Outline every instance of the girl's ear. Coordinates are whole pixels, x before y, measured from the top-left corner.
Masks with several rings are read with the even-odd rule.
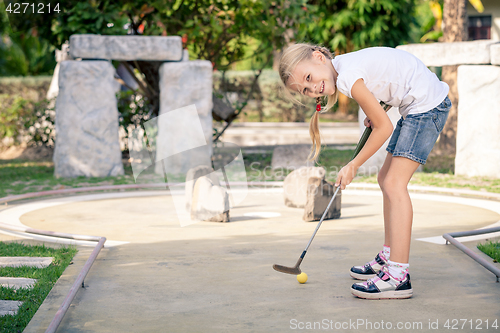
[[[325,55],[321,52],[317,50],[315,51],[313,51],[312,55],[314,59],[315,59],[323,63],[324,63],[326,59]]]

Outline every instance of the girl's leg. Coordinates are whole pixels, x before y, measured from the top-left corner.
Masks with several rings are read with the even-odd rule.
[[[384,196],[384,217],[386,219],[386,235],[388,232],[391,249],[391,261],[401,263],[408,263],[411,238],[411,232],[413,217],[413,212],[411,200],[408,193],[407,186],[413,174],[420,164],[404,157],[391,157],[388,165],[388,169],[384,176],[381,186]]]
[[[379,252],[373,260],[362,266],[353,266],[350,271],[351,278],[352,277],[359,280],[366,280],[375,277],[382,267],[386,265],[390,256],[389,249],[384,246],[381,252]],[[390,211],[389,200],[385,198],[385,193],[384,196],[384,216],[385,238],[385,245],[390,247],[390,224],[389,213]],[[392,154],[388,153],[385,161],[378,175],[378,181],[382,189],[383,184],[391,163],[392,158]]]
[[[375,299],[399,299],[412,297],[413,292],[408,271],[408,263],[413,215],[412,204],[407,189],[409,180],[420,164],[404,157],[388,156],[379,175],[379,180],[384,196],[384,213],[386,233],[386,241],[390,242],[391,249],[390,258],[387,262],[387,266],[383,266],[377,276],[367,281],[353,284],[350,291],[355,295],[362,298]]]
[[[390,202],[385,193],[383,189],[383,185],[391,164],[392,158],[392,154],[388,152],[383,165],[378,174],[377,180],[380,187],[383,193],[383,208],[384,220],[385,238],[384,245],[389,246],[389,248],[391,244],[390,235],[390,214],[389,216],[390,208]]]

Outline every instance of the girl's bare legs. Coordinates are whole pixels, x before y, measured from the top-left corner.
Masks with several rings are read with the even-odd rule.
[[[408,193],[407,186],[413,174],[420,164],[404,157],[394,157],[389,152],[378,176],[378,181],[383,192],[384,208],[385,244],[391,247],[391,261],[402,263],[408,263],[411,238],[411,232],[413,217],[413,212],[411,200]]]
[[[371,261],[362,266],[353,266],[350,271],[350,275],[355,279],[364,280],[374,278],[379,271],[386,265],[395,279],[404,278],[408,268],[408,261],[410,244],[413,213],[411,201],[407,189],[407,185],[411,177],[420,164],[403,157],[393,157],[393,154],[388,153],[385,161],[378,175],[378,181],[383,193],[384,220],[385,234],[385,245],[391,248],[384,247],[382,251]],[[357,286],[362,289],[366,287]]]
[[[390,246],[390,258],[384,264],[380,263],[380,254],[373,261],[364,266],[369,274],[376,268],[381,267],[379,273],[374,277],[365,282],[354,283],[351,288],[351,292],[356,296],[369,299],[399,299],[412,297],[413,291],[408,272],[409,266],[408,262],[410,246],[413,215],[412,203],[408,193],[407,186],[411,177],[418,167],[418,163],[404,157],[395,157],[389,153],[378,175],[378,180],[383,193],[384,207],[385,245]],[[360,269],[356,265],[351,270],[351,277],[360,278],[364,273],[359,274]]]
[[[390,246],[391,243],[390,238],[390,222],[389,218],[390,206],[390,202],[383,191],[383,208],[384,220],[385,238],[384,245],[391,247]],[[390,166],[392,159],[392,154],[388,152],[383,165],[378,174],[377,180],[381,189],[382,189],[383,184]]]

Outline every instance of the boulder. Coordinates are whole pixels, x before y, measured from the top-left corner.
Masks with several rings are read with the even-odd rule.
[[[308,179],[307,190],[307,198],[303,218],[304,221],[308,222],[320,220],[328,205],[335,191],[334,184],[317,177],[312,177]],[[341,212],[341,192],[339,191],[325,217],[325,220],[330,219],[336,219],[340,218]]]
[[[285,206],[292,207],[302,208],[306,206],[308,184],[309,178],[314,177],[324,179],[326,171],[323,167],[302,167],[292,172],[285,178],[283,186]]]
[[[217,222],[229,222],[229,198],[226,189],[214,184],[210,178],[206,176],[202,176],[196,180],[193,192],[191,210],[191,219],[197,220]]]
[[[186,208],[189,212],[191,210],[191,206],[193,194],[194,187],[197,180],[198,179],[203,176],[207,176],[211,180],[214,185],[220,186],[220,182],[218,177],[212,168],[204,165],[201,165],[191,169],[187,172],[186,179],[185,188]]]

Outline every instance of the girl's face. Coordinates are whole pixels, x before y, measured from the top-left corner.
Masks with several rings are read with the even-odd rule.
[[[330,59],[326,58],[320,51],[313,51],[311,59],[301,61],[297,66],[288,80],[286,87],[293,91],[298,92],[303,95],[311,97],[317,97],[329,95],[334,95],[336,88],[336,83],[337,73],[334,68]]]

